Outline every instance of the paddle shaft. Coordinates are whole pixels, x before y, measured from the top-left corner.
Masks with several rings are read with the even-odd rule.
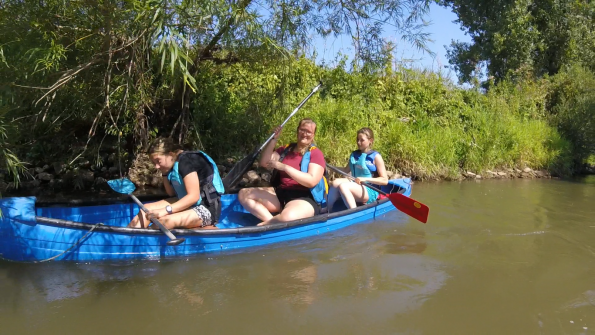
[[[244,174],[252,165],[252,164],[258,155],[267,145],[274,137],[276,133],[273,133],[261,146],[251,154],[247,156],[233,166],[232,168],[223,179],[223,183],[226,190],[233,188],[237,184]],[[309,99],[313,95],[317,92],[322,85],[321,81],[310,93],[293,111],[285,120],[280,126],[283,127],[298,111]]]
[[[345,176],[352,180],[355,180],[356,178],[327,163],[326,166],[332,170]],[[365,186],[378,192],[383,195],[387,196],[389,195],[385,192],[373,186],[367,182],[362,182]]]
[[[156,219],[154,218],[150,218],[151,222],[157,225],[162,232],[166,235],[172,240],[177,240],[177,238],[165,227]],[[129,195],[132,199],[144,212],[148,214],[149,210],[140,202],[137,197],[129,193]]]
[[[402,212],[424,223],[428,222],[427,221],[429,212],[429,208],[425,205],[411,198],[398,193],[394,193],[388,194],[377,188],[371,185],[367,182],[362,182],[363,185],[378,192],[383,195],[387,196],[388,198],[395,207]],[[326,166],[332,170],[345,176],[354,181],[356,178],[350,175],[331,165],[327,164]]]
[[[322,83],[319,83],[303,101],[299,104],[280,126],[281,127],[283,127],[299,110],[309,99],[309,98],[317,92],[320,87],[321,87]],[[275,134],[274,131],[270,136],[262,145],[258,150],[257,152],[258,152],[262,151],[267,144],[274,138]]]

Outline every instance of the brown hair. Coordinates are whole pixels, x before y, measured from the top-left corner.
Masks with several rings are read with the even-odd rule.
[[[173,153],[176,157],[182,150],[182,146],[176,143],[170,138],[161,137],[154,140],[149,147],[147,151],[149,155],[155,154],[159,154],[164,155],[171,154]]]
[[[364,128],[359,129],[356,136],[360,134],[364,134],[367,138],[371,140],[371,142],[372,142],[370,146],[373,144],[374,140],[374,135],[373,131],[369,128],[368,127],[364,127]]]
[[[313,124],[314,126],[314,135],[316,134],[317,124],[310,118],[304,118],[299,121],[298,126],[296,132],[299,132],[300,127],[305,124]],[[303,155],[305,154],[308,149],[309,148],[302,148],[299,152]],[[311,145],[314,145],[314,142],[312,141]],[[297,147],[293,149],[297,151]]]
[[[299,131],[299,128],[304,124],[313,124],[314,126],[314,135],[316,132],[317,126],[316,122],[315,122],[310,118],[304,118],[299,121],[298,126],[296,131]]]

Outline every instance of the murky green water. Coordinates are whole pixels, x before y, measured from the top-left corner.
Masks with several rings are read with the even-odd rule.
[[[126,264],[67,264],[19,265],[0,263],[0,333],[87,334],[123,333],[294,334],[595,334],[595,177],[581,181],[527,180],[415,184],[413,197],[432,208],[427,226],[393,212],[381,220],[354,226],[335,233],[293,243],[182,260]]]

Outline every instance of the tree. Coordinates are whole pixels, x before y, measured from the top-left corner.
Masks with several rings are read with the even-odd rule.
[[[595,40],[595,3],[589,1],[555,0],[498,0],[494,1],[476,0],[438,0],[440,4],[453,10],[458,16],[457,22],[472,39],[471,43],[453,41],[448,52],[449,61],[458,73],[460,82],[470,82],[478,69],[485,69],[488,76],[493,76],[497,82],[508,76],[517,77],[528,72],[536,76],[557,74],[563,66],[573,63],[580,63],[595,70],[594,52]]]
[[[427,36],[423,31],[423,17],[429,6],[428,0],[391,1],[387,0],[236,0],[182,1],[152,0],[115,1],[55,0],[39,1],[25,0],[0,1],[0,75],[0,104],[10,108],[7,118],[29,123],[31,130],[13,141],[30,145],[55,137],[57,132],[66,141],[88,137],[87,146],[97,134],[127,137],[140,145],[148,140],[156,124],[168,124],[171,136],[177,136],[181,142],[189,130],[190,102],[197,88],[195,78],[214,64],[230,64],[238,61],[249,62],[288,57],[291,51],[302,52],[314,35],[348,34],[352,37],[358,62],[382,64],[386,54],[381,33],[388,24],[421,49],[425,48]]]

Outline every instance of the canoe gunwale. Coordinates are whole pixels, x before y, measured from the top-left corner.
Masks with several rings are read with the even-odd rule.
[[[375,202],[354,208],[355,209],[348,209],[334,213],[328,214],[322,214],[309,218],[261,226],[254,226],[238,228],[206,229],[173,229],[170,231],[177,236],[180,235],[184,236],[195,235],[220,235],[260,233],[289,228],[299,226],[320,223],[333,219],[348,215],[375,207],[388,201],[388,199],[382,199]],[[88,230],[97,224],[95,223],[87,223],[46,217],[36,216],[36,222],[42,224],[71,229]],[[101,225],[95,228],[95,231],[112,233],[136,235],[163,235],[162,231],[151,229],[145,229],[121,227],[106,225]]]

